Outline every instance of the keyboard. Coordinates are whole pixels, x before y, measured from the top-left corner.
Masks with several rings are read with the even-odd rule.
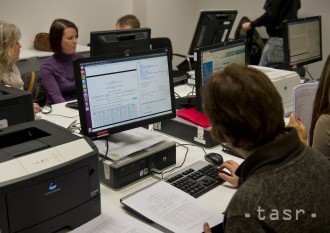
[[[218,176],[219,171],[212,165],[205,161],[197,161],[189,166],[184,168],[179,171],[172,174],[164,179],[167,182],[179,189],[187,193],[196,198],[225,182],[221,179]]]
[[[77,101],[73,101],[73,102],[66,103],[65,105],[66,107],[78,110],[79,109],[78,104],[78,102]]]

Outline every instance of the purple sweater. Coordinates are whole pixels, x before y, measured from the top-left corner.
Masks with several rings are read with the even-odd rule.
[[[44,86],[47,92],[46,104],[52,104],[64,102],[71,100],[76,99],[76,93],[74,77],[73,72],[73,60],[84,57],[85,56],[81,54],[78,53],[74,54],[55,54],[42,62],[40,69],[41,79]]]

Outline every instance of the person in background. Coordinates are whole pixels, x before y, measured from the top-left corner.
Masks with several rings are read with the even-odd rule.
[[[140,28],[140,22],[138,18],[134,15],[130,14],[120,17],[117,21],[116,26],[116,30],[130,29],[139,28]]]
[[[54,54],[43,62],[40,68],[41,80],[47,92],[46,104],[54,104],[76,99],[76,91],[73,70],[73,60],[84,57],[81,53],[76,53],[78,34],[78,27],[72,22],[65,19],[55,19],[50,28],[49,34],[50,46]]]
[[[247,22],[241,25],[243,30],[248,31],[256,27],[265,26],[269,38],[262,52],[259,64],[261,66],[271,66],[271,64],[284,63],[283,38],[283,33],[282,22],[285,20],[293,19],[297,18],[298,12],[301,6],[300,0],[266,0],[263,9],[266,11],[262,15],[255,20],[251,22]]]
[[[314,101],[311,124],[309,131],[309,145],[316,149],[324,155],[330,160],[330,54],[326,61],[320,77],[319,82]],[[307,139],[307,132],[303,123],[301,120],[297,119],[293,113],[290,116],[290,125],[295,128],[298,132],[299,136],[304,143]]]
[[[24,82],[23,81],[19,70],[15,63],[19,60],[19,57],[21,46],[19,42],[21,36],[19,28],[16,25],[8,23],[4,21],[0,21],[0,84],[7,85],[19,89],[23,89]],[[40,106],[36,103],[34,103],[33,106],[35,113],[40,111]]]
[[[237,191],[232,198],[225,212],[224,221],[224,232],[271,232],[284,233],[312,232],[317,233],[330,232],[330,214],[328,210],[330,203],[330,164],[324,156],[314,149],[301,142],[295,129],[291,127],[285,127],[281,97],[271,81],[265,74],[256,69],[236,64],[229,64],[221,71],[214,74],[204,87],[203,92],[203,100],[206,113],[212,125],[212,136],[217,140],[228,144],[245,159],[234,172],[240,178],[240,184]],[[206,233],[212,232],[209,226],[206,222],[203,226]]]

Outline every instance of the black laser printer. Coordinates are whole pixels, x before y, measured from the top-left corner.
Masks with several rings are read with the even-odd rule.
[[[0,131],[0,233],[39,233],[54,232],[64,228],[73,229],[94,218],[101,213],[100,198],[100,189],[98,165],[98,151],[94,144],[87,138],[74,135],[66,129],[47,121],[39,120],[11,126]]]

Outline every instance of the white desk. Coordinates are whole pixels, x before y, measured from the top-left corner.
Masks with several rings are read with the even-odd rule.
[[[127,195],[159,180],[159,176],[155,175],[141,180],[130,185],[120,190],[116,191],[102,185],[101,186],[101,203],[102,213],[111,213],[111,211],[118,211],[136,217],[131,213],[122,208],[120,201],[121,198]],[[226,183],[206,193],[198,198],[205,206],[214,211],[220,213],[224,211],[236,190],[232,188],[229,184]],[[79,121],[79,115],[77,110],[72,109],[65,107],[65,103],[53,105],[53,109],[51,113],[47,115],[40,113],[37,114],[38,117],[52,122],[62,126],[66,128],[75,120]],[[189,150],[186,161],[183,167],[187,166],[199,160],[204,160],[204,153],[202,149],[196,146],[188,146]],[[208,152],[213,151],[222,154],[224,160],[231,159],[240,163],[242,160],[236,157],[227,154],[221,151],[221,147],[218,146],[211,149],[204,149]],[[185,149],[181,147],[177,147],[177,165],[182,163],[185,153]],[[185,141],[168,136],[170,140],[183,144],[188,144]],[[164,230],[158,226],[154,225],[157,229]],[[189,88],[186,89],[189,93]],[[185,89],[185,87],[180,88]]]

